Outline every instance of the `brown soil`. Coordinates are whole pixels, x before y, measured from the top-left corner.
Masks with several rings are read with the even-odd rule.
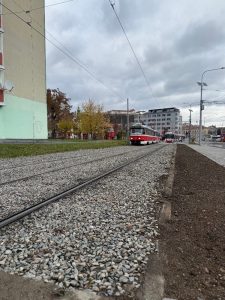
[[[225,300],[225,168],[219,165],[202,155],[188,147],[183,145],[178,145],[176,157],[174,183],[172,196],[166,199],[171,202],[172,210],[171,220],[161,228],[161,249],[165,254],[167,262],[164,266],[165,285],[165,296],[181,300],[206,300]]]

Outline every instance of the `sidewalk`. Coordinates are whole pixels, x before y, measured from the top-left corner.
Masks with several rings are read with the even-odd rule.
[[[225,167],[225,143],[205,143],[201,145],[202,146],[191,144],[185,144],[195,150],[204,155],[210,159],[221,165]]]

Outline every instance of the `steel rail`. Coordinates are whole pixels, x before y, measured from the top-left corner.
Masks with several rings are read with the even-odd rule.
[[[43,200],[43,201],[33,205],[14,214],[1,220],[0,223],[0,228],[6,227],[5,226],[17,221],[47,205],[48,205],[69,195],[74,192],[103,178],[127,166],[130,164],[134,163],[141,159],[146,157],[150,154],[152,154],[160,150],[167,145],[164,145],[150,152],[144,154],[138,157],[120,165],[112,169],[82,183],[75,186],[56,195],[47,199]]]
[[[58,168],[41,172],[36,174],[31,175],[22,177],[21,178],[13,179],[8,181],[2,182],[0,182],[0,187],[5,185],[21,181],[25,181],[30,179],[36,177],[46,174],[51,173],[58,171],[59,171],[70,168],[76,167],[82,165],[84,165],[90,163],[101,161],[104,159],[113,158],[115,157],[124,155],[133,151],[129,151],[129,152],[122,153],[110,156],[107,156],[101,157],[97,159],[88,161],[81,163],[79,163],[75,165],[65,166]]]
[[[31,165],[38,165],[43,163],[44,164],[49,164],[53,162],[61,161],[61,162],[65,160],[73,159],[77,159],[83,158],[87,156],[89,156],[89,154],[85,154],[85,155],[76,156],[66,157],[62,157],[58,159],[55,159],[47,161],[28,162],[28,163],[22,165],[18,165],[4,168],[0,168],[0,172],[2,172],[14,169],[20,168],[24,168]],[[116,155],[120,155],[126,154],[132,152],[136,152],[134,151],[126,151],[126,152],[118,154]],[[52,154],[51,152],[50,154]]]
[[[79,156],[66,157],[62,157],[58,159],[55,159],[47,161],[28,162],[25,164],[13,166],[8,167],[4,168],[4,167],[0,169],[0,173],[2,171],[4,171],[10,170],[18,168],[22,168],[32,165],[37,165],[41,163],[46,163],[46,164],[58,161],[66,160],[76,158],[78,159],[82,157],[88,156],[88,153],[87,155]],[[51,154],[57,154],[55,153],[48,153]]]

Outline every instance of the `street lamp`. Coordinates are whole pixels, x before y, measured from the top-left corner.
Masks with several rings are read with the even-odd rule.
[[[204,110],[202,95],[203,90],[203,86],[207,86],[208,85],[204,82],[203,81],[204,74],[211,71],[221,70],[225,69],[225,67],[219,67],[221,68],[217,68],[206,70],[202,73],[201,78],[201,82],[197,82],[197,84],[201,86],[200,103],[200,113],[199,130],[199,145],[201,145],[202,131],[202,110]]]
[[[189,120],[189,145],[191,142],[191,114],[193,111],[190,106],[189,113],[190,111]]]

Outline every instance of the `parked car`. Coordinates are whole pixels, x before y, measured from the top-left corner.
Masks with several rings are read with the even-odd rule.
[[[216,136],[211,136],[211,140],[215,142],[221,142],[222,140],[221,135],[214,135]]]

